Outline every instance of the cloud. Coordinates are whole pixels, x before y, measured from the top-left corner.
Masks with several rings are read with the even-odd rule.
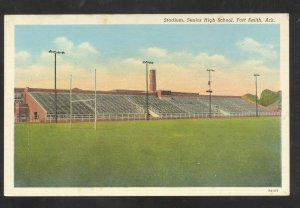
[[[142,52],[147,56],[158,57],[165,57],[167,54],[168,53],[167,50],[161,48],[155,47],[149,47],[151,48],[143,49],[142,48]]]
[[[242,95],[248,93],[255,93],[255,85],[254,78],[253,74],[257,73],[260,74],[258,88],[259,94],[263,89],[279,90],[280,86],[280,78],[279,69],[267,66],[263,61],[259,60],[252,60],[248,59],[250,60],[246,60],[238,62],[234,62],[227,68],[221,70],[217,70],[213,75],[213,80],[214,80],[213,84],[214,92],[218,94],[224,94],[231,95],[229,94],[238,95]]]
[[[201,52],[197,53],[196,54],[184,51],[172,51],[172,52],[162,48],[156,47],[152,47],[144,49],[141,50],[143,55],[147,57],[147,59],[153,60],[155,64],[166,64],[173,63],[182,67],[198,68],[204,69],[213,67],[226,66],[230,64],[230,60],[225,57],[224,55],[220,54],[209,54],[205,52]]]
[[[137,66],[141,66],[139,65],[143,62],[139,59],[131,58],[127,58],[123,61],[125,61],[125,65],[126,64]]]
[[[201,94],[206,94],[208,77],[207,68],[212,68],[216,70],[212,75],[214,94],[225,95],[241,95],[253,91],[253,73],[260,73],[260,89],[265,89],[267,88],[277,90],[279,87],[279,70],[276,68],[268,67],[262,59],[233,60],[221,54],[212,54],[202,51],[195,53],[184,51],[170,51],[166,49],[157,47],[144,48],[139,50],[140,54],[134,57],[127,56],[121,57],[106,57],[102,56],[98,49],[90,43],[85,41],[77,44],[65,37],[59,37],[54,40],[55,50],[65,50],[66,54],[57,57],[58,88],[64,88],[68,90],[70,74],[73,74],[74,86],[83,89],[93,89],[93,69],[97,68],[97,89],[101,90],[124,89],[132,89],[145,90],[145,65],[141,62],[146,58],[154,62],[154,65],[150,65],[149,69],[156,68],[157,78],[157,88],[175,91],[192,92],[198,92]],[[41,51],[33,65],[16,66],[16,82],[19,87],[38,87],[53,88],[53,54],[49,54],[48,51]],[[248,44],[247,50],[254,51],[261,51],[260,54],[268,54],[262,51],[263,45],[255,41],[246,40],[244,46]],[[21,51],[16,54],[16,59],[25,59],[31,56],[29,52]]]
[[[18,52],[17,52],[15,56],[16,65],[21,65],[28,64],[30,62],[31,54],[30,52],[23,50]]]
[[[60,51],[64,51],[66,53],[63,55],[61,54],[57,55],[57,60],[58,64],[70,64],[75,66],[79,66],[87,68],[95,68],[95,64],[99,61],[99,57],[100,53],[91,43],[87,42],[83,42],[76,44],[70,40],[66,37],[58,37],[54,39],[53,44],[52,50]],[[53,65],[54,55],[50,54],[48,50],[44,50],[38,53],[32,55],[29,51],[23,51],[16,52],[15,58],[16,66],[23,67],[29,64],[38,65]]]
[[[52,89],[54,85],[54,69],[53,65],[42,65],[38,63],[33,65],[21,67],[16,67],[15,79],[16,87],[48,88]],[[87,70],[77,66],[71,65],[73,64],[64,63],[59,65],[57,68],[57,88],[62,89],[69,89],[70,85],[70,75],[73,75],[72,79],[73,81],[73,87],[77,87],[83,89],[94,89],[94,69],[89,69]],[[103,81],[109,82],[109,75],[105,69],[101,68],[97,68],[98,85],[98,89],[103,89],[103,85],[108,83]]]
[[[84,42],[78,45],[78,49],[84,52],[88,52],[96,54],[100,53],[88,42]]]
[[[54,40],[55,50],[59,50],[64,51],[67,53],[61,57],[61,62],[64,62],[73,64],[75,66],[79,66],[87,68],[85,69],[91,68],[95,68],[95,64],[99,61],[99,57],[100,53],[92,44],[86,41],[78,44],[76,44],[70,40],[66,37],[62,36],[64,37],[58,37]],[[46,55],[47,54],[42,54],[41,58],[45,57]]]
[[[244,40],[237,42],[237,46],[241,49],[247,52],[251,55],[256,55],[260,56],[265,59],[273,60],[277,58],[278,56],[277,52],[274,50],[274,46],[270,44],[266,44],[260,43],[257,41],[249,37],[246,37]]]
[[[66,51],[69,55],[73,56],[73,55],[77,56],[80,55],[82,56],[87,53],[96,54],[100,53],[99,52],[97,49],[88,42],[83,42],[77,45],[75,44],[70,40],[66,37],[58,37],[54,40],[55,48],[57,50]]]
[[[197,54],[195,58],[195,62],[205,67],[206,68],[224,68],[224,67],[229,65],[231,61],[224,56],[219,54],[214,54],[210,55],[207,53],[202,53],[204,52]]]
[[[68,88],[68,86],[70,74],[74,74],[84,80],[89,80],[86,82],[82,82],[80,88],[85,88],[90,85],[84,83],[90,83],[90,79],[87,79],[87,75],[90,76],[89,70],[96,68],[96,64],[99,69],[102,67],[97,64],[99,60],[99,52],[93,45],[88,42],[83,42],[76,44],[72,41],[65,37],[56,37],[53,42],[53,50],[65,51],[67,53],[64,55],[57,55],[57,75],[58,81],[61,80],[59,88],[60,87]],[[53,83],[52,77],[53,77],[54,58],[53,54],[49,54],[45,49],[38,54],[32,56],[30,52],[26,51],[20,51],[16,53],[16,75],[15,79],[18,86],[43,87],[52,87]],[[99,70],[99,76],[101,73]]]
[[[233,60],[221,54],[210,54],[206,52],[192,53],[184,51],[173,51],[173,52],[162,49],[156,48],[157,51],[163,51],[166,53],[158,59],[154,57],[150,57],[155,62],[154,66],[157,70],[157,86],[161,89],[169,89],[174,91],[197,92],[201,94],[206,94],[208,75],[206,69],[211,68],[215,69],[215,72],[211,74],[213,81],[214,94],[225,95],[242,95],[253,91],[253,73],[259,73],[263,74],[260,78],[262,82],[261,90],[268,88],[270,89],[279,90],[279,70],[276,68],[268,67],[262,59],[257,59]],[[142,50],[146,52],[150,50]]]
[[[56,50],[69,51],[71,51],[74,47],[74,43],[71,41],[66,37],[57,37],[54,41],[56,48]]]
[[[23,51],[25,50],[21,51],[20,51],[16,53],[16,59],[19,60],[23,61],[27,60],[30,56],[31,54],[27,51]]]

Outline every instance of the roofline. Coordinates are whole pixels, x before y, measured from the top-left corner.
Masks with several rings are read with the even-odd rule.
[[[126,95],[146,95],[146,91],[136,90],[116,89],[114,90],[106,91],[96,90],[97,94]],[[208,95],[200,95],[199,93],[191,92],[179,92],[168,90],[157,90],[160,91],[169,91],[171,92],[171,96],[179,96],[198,97],[202,97],[206,98],[210,96]],[[15,91],[20,92],[21,90],[31,92],[45,92],[54,93],[54,89],[38,88],[31,88],[28,87],[24,88],[15,88],[14,87]],[[84,93],[82,94],[89,93],[93,93],[96,91],[92,90],[88,90],[74,89],[73,88],[72,93]],[[228,97],[235,98],[240,98],[243,96],[227,95],[212,95],[213,98],[223,98],[221,97],[228,98]],[[57,89],[58,94],[59,93],[68,93],[71,91],[68,89]],[[149,95],[157,94],[149,92]]]

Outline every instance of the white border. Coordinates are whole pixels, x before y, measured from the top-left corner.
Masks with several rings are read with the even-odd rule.
[[[289,14],[175,14],[161,14],[159,15],[6,15],[4,20],[4,41],[4,101],[4,182],[4,192],[5,196],[251,196],[289,195],[290,191],[290,182],[289,133]],[[261,22],[263,23],[251,22],[242,23],[236,22],[230,24],[280,24],[280,79],[282,94],[282,124],[281,128],[282,134],[282,143],[281,147],[282,157],[282,187],[262,187],[258,188],[252,187],[235,188],[207,187],[186,188],[186,187],[165,188],[159,187],[147,188],[83,188],[14,188],[14,110],[13,106],[14,100],[14,64],[15,44],[14,32],[15,25],[66,25],[111,24],[212,24],[212,23],[198,23],[186,22],[182,23],[174,22],[164,22],[164,18],[224,18],[272,18],[276,21],[272,23]],[[214,22],[213,24],[229,24],[227,23]]]

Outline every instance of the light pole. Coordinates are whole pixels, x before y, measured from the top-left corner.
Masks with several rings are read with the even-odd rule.
[[[151,61],[144,61],[141,63],[146,64],[146,119],[149,120],[149,101],[148,103],[149,98],[147,97],[149,97],[148,92],[148,64],[153,64],[153,62]]]
[[[211,118],[211,95],[213,91],[211,89],[211,84],[212,80],[211,82],[211,77],[210,73],[216,71],[212,69],[207,69],[207,70],[209,74],[209,81],[208,82],[209,90],[205,91],[209,93],[209,118]]]
[[[55,121],[57,124],[57,96],[56,81],[56,54],[65,54],[65,52],[63,51],[55,51],[49,50],[49,53],[53,53],[54,55],[54,76],[55,84],[54,82],[55,96]]]
[[[253,76],[255,77],[255,81],[256,91],[256,117],[258,117],[258,103],[257,90],[257,77],[261,75],[257,74],[254,74]]]

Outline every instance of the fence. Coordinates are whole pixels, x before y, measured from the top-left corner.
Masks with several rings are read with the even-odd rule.
[[[125,113],[124,113],[120,113],[122,114],[97,114],[97,121],[101,121],[126,120],[146,120],[146,114]],[[74,114],[71,116],[72,122],[94,122],[95,115],[93,114]],[[66,122],[70,121],[70,115],[68,114],[58,114],[57,117],[58,122]],[[46,122],[52,123],[50,122],[55,122],[55,114],[49,114],[48,113]]]
[[[149,118],[150,120],[167,119],[195,119],[208,118],[210,117],[210,113],[174,113],[170,114],[166,113],[161,113],[163,114],[158,114],[158,117],[154,117],[150,116]],[[97,117],[97,121],[103,121],[124,120],[146,120],[146,114],[132,114],[126,113],[124,114],[98,114]],[[235,113],[231,113],[227,115],[222,114],[218,113],[212,113],[210,118],[218,118],[241,117],[255,117],[257,113],[253,112],[239,112]],[[76,115],[72,115],[72,122],[93,122],[94,120],[94,114],[74,114]],[[282,114],[279,112],[260,112],[259,111],[258,116],[262,117],[266,117],[279,116]],[[58,121],[68,121],[71,117],[68,115],[58,115]],[[48,115],[47,119],[49,123],[55,120],[55,115]]]
[[[124,113],[120,114],[97,114],[97,121],[118,121],[139,120],[147,120],[146,114]],[[161,113],[154,117],[150,116],[149,119],[152,120],[177,119],[201,119],[210,117],[210,113]],[[238,112],[236,113],[231,113],[226,115],[219,113],[212,113],[210,118],[219,118],[242,117],[255,117],[257,113],[253,112]],[[94,122],[94,114],[73,114],[71,118],[72,118],[72,122]],[[46,120],[40,120],[39,118],[35,119],[33,118],[25,120],[15,120],[15,122],[40,122],[55,123],[55,114],[48,114]],[[265,117],[280,116],[282,112],[259,112],[258,115],[260,117]],[[57,117],[58,122],[70,122],[70,114],[58,114]]]
[[[175,113],[171,114],[163,113],[164,114],[159,114],[159,118],[162,119],[195,119],[206,118],[210,118],[210,114],[208,113]],[[256,117],[256,113],[254,112],[237,112],[235,113],[230,113],[226,115],[219,113],[211,113],[211,118],[220,118],[239,117]],[[281,112],[260,112],[259,111],[258,116],[263,117],[281,116]]]

